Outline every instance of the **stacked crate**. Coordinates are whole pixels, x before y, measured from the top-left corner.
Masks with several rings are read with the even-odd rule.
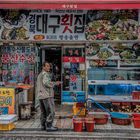
[[[0,115],[0,131],[8,131],[9,129],[9,131],[15,128],[14,120],[15,122],[17,119],[17,115],[13,114],[11,115]]]

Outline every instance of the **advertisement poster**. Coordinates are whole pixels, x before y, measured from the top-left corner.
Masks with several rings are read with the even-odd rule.
[[[91,10],[87,12],[87,25],[85,30],[86,38],[86,39],[91,41],[92,40],[134,40],[138,39],[138,32],[139,28],[138,19],[138,10],[112,10],[114,11],[108,10]]]
[[[15,112],[15,93],[14,89],[10,88],[0,88],[0,114],[14,114]]]
[[[0,39],[5,40],[28,40],[29,38],[28,21],[27,23],[29,14],[30,11],[26,10],[11,10],[1,9],[0,12]]]
[[[87,58],[97,60],[95,59],[104,60],[140,60],[140,44],[138,43],[112,43],[114,44],[109,43],[105,44],[106,43],[93,43],[88,46],[87,46],[86,50],[86,54]]]

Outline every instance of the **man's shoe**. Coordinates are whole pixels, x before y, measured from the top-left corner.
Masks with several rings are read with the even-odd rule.
[[[50,132],[53,131],[58,131],[58,128],[56,127],[50,126],[52,127],[46,127],[46,131]]]

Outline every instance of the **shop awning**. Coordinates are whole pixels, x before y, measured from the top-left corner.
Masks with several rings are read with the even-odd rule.
[[[0,9],[73,9],[84,10],[97,9],[101,10],[99,9],[140,9],[140,0],[0,0]]]

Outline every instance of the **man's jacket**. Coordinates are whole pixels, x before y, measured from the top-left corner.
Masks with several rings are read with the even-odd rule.
[[[53,88],[54,84],[55,83],[51,82],[51,76],[49,72],[45,72],[43,69],[42,72],[38,75],[37,80],[36,87],[37,99],[45,99],[50,97],[54,97]]]

